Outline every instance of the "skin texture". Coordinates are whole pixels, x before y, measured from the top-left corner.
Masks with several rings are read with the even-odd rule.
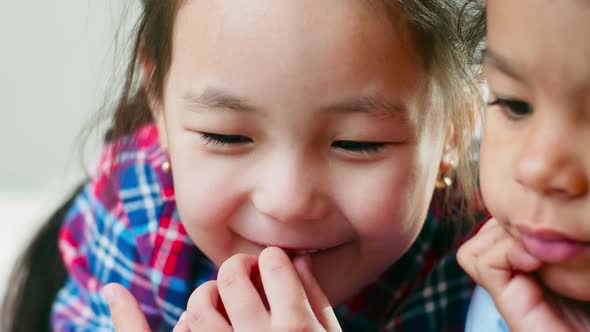
[[[177,207],[186,232],[201,250],[220,267],[218,280],[207,283],[195,290],[176,331],[225,331],[230,327],[237,331],[340,331],[331,306],[342,303],[378,277],[411,246],[423,226],[443,152],[448,120],[437,102],[443,99],[434,92],[403,17],[378,3],[352,0],[313,0],[271,1],[204,0],[187,2],[179,10],[173,35],[172,60],[162,100],[151,100],[156,125],[171,162]],[[115,284],[105,287],[127,294],[116,298],[131,301],[126,305],[110,305],[117,331],[132,330],[116,317],[141,314],[124,312],[137,309],[132,297]],[[265,296],[260,296],[260,285],[251,275],[258,265]],[[323,250],[304,254],[295,250]],[[218,304],[223,303],[228,319]]]
[[[342,0],[276,2],[265,0],[256,2],[214,1],[191,1],[180,9],[174,31],[172,62],[163,100],[154,111],[161,139],[168,149],[172,166],[178,210],[188,234],[201,250],[218,265],[239,252],[256,256],[268,245],[289,249],[332,249],[311,254],[312,271],[332,304],[339,304],[371,282],[406,251],[422,228],[441,157],[445,134],[443,112],[434,112],[428,101],[434,100],[420,60],[403,20],[394,13],[386,16],[384,8],[361,1]]]
[[[570,330],[588,320],[590,294],[590,156],[587,152],[590,139],[590,41],[586,36],[590,28],[590,1],[569,0],[557,2],[545,0],[489,0],[488,5],[488,49],[483,67],[491,90],[490,103],[484,122],[484,132],[481,150],[481,187],[484,200],[495,220],[462,248],[458,255],[461,264],[471,276],[488,290],[513,330],[555,331]],[[566,259],[555,260],[537,251],[525,239],[528,233],[555,239],[556,234],[575,240],[581,249]],[[558,296],[568,300],[569,305],[558,305],[548,300],[543,291],[545,287]],[[571,311],[582,312],[581,319],[570,319],[572,315],[562,314]]]
[[[202,331],[303,331],[336,332],[342,331],[328,300],[311,273],[308,257],[299,257],[292,261],[280,248],[273,247],[263,250],[259,257],[242,254],[234,255],[220,267],[218,280],[208,281],[195,290],[188,301],[187,310],[181,317],[173,332]],[[112,283],[103,287],[103,294],[107,299],[116,331],[150,332],[149,327],[133,295],[121,285]],[[254,270],[258,271],[264,290],[260,289],[252,282],[251,277]],[[260,292],[266,292],[266,302],[261,300]]]

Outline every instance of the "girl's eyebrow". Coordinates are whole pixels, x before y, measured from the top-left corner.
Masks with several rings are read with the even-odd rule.
[[[398,114],[407,114],[408,112],[406,105],[401,102],[392,102],[382,96],[360,96],[356,97],[353,97],[331,106],[322,108],[322,111],[334,112],[357,113],[363,113],[379,115]]]
[[[191,92],[185,93],[182,98],[191,110],[197,111],[205,109],[214,109],[227,110],[239,112],[261,112],[261,109],[248,102],[245,98],[236,95],[222,89],[211,87],[207,87],[199,93]],[[407,106],[401,102],[393,102],[382,96],[357,96],[349,98],[330,106],[323,107],[318,111],[325,112],[364,113],[381,116],[395,114],[408,114]]]
[[[183,99],[187,105],[188,105],[193,109],[225,109],[240,112],[255,112],[259,109],[247,102],[244,98],[237,96],[218,88],[207,87],[201,93],[188,92],[183,95]]]
[[[491,66],[510,77],[520,82],[524,82],[523,76],[522,76],[508,58],[505,57],[489,48],[484,51],[484,64]]]

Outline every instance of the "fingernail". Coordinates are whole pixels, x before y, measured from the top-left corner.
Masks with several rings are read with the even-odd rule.
[[[119,301],[121,297],[119,292],[116,288],[109,285],[107,285],[103,287],[101,292],[104,297],[109,305],[115,304],[115,303],[119,302]]]

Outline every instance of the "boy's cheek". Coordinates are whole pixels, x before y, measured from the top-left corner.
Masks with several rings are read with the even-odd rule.
[[[510,197],[513,192],[511,165],[508,157],[509,151],[505,151],[501,142],[494,142],[490,135],[485,135],[482,143],[480,153],[480,167],[479,171],[480,185],[483,200],[486,207],[491,214],[501,220],[504,219],[500,215],[505,208],[506,200],[510,201]],[[513,206],[509,203],[508,206]]]
[[[590,303],[590,283],[587,281],[590,280],[590,255],[587,255],[580,257],[579,261],[574,263],[570,266],[548,265],[541,268],[539,275],[545,285],[554,292],[569,298],[582,302]]]

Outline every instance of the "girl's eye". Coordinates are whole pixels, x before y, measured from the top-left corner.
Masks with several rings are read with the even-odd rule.
[[[496,99],[488,103],[489,106],[500,106],[505,113],[510,119],[515,120],[519,120],[525,118],[533,112],[532,106],[526,102],[519,100],[515,99],[503,98],[497,97]]]
[[[375,142],[350,141],[349,141],[337,141],[332,143],[332,147],[348,151],[355,152],[369,153],[371,154],[378,153],[383,151],[385,147],[385,143]]]
[[[228,144],[241,144],[253,142],[253,140],[248,137],[240,135],[229,135],[210,133],[202,132],[201,135],[207,145],[208,144],[217,145],[222,146]]]

